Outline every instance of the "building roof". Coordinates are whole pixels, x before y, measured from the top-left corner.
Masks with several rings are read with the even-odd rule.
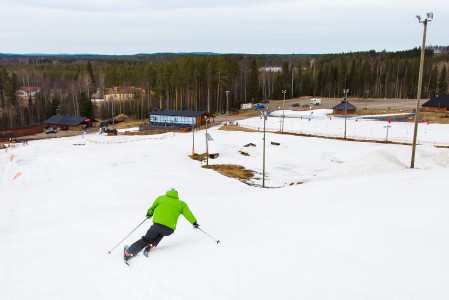
[[[0,139],[3,139],[16,138],[16,134],[14,133],[0,133]]]
[[[344,100],[342,100],[341,103],[340,103],[333,107],[334,110],[356,110],[357,108],[348,101]]]
[[[206,111],[202,111],[182,110],[173,110],[164,109],[155,111],[149,113],[149,115],[154,115],[173,116],[194,117],[197,117],[207,113]]]
[[[449,95],[438,95],[440,96],[436,96],[431,99],[423,104],[422,103],[422,107],[432,107],[441,108],[445,107],[449,109]]]
[[[59,125],[72,126],[76,126],[82,124],[83,122],[96,121],[89,118],[84,117],[72,116],[63,116],[55,115],[44,121],[45,124],[52,125]]]
[[[22,87],[18,90],[24,91],[22,92],[30,93],[37,92],[39,91],[39,87]]]

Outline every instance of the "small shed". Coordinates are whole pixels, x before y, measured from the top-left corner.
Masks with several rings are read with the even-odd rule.
[[[355,113],[355,112],[357,108],[346,100],[342,100],[341,102],[332,108],[333,110],[333,114],[343,114],[347,113],[348,114]]]
[[[45,127],[56,127],[62,130],[81,130],[87,127],[96,127],[97,120],[91,118],[75,116],[63,116],[55,115],[44,121]]]
[[[421,105],[423,111],[436,112],[448,112],[449,110],[449,95],[437,95]]]
[[[161,109],[149,113],[149,121],[150,125],[164,126],[187,127],[192,127],[196,128],[204,125],[207,118],[208,122],[211,116],[208,112],[204,111],[180,110],[175,110]]]

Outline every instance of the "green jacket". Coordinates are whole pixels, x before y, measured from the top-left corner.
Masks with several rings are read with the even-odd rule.
[[[179,200],[178,196],[178,192],[175,190],[170,190],[164,195],[158,197],[147,211],[147,215],[153,216],[153,223],[156,223],[164,225],[176,231],[176,226],[178,219],[181,214],[192,224],[196,222],[196,219],[185,202]]]

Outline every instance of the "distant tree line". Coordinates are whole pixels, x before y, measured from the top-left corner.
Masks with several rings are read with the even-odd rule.
[[[134,118],[146,118],[149,111],[156,109],[175,109],[206,110],[212,113],[218,113],[226,110],[226,106],[235,107],[247,102],[257,103],[264,99],[283,99],[282,90],[287,90],[286,99],[307,96],[332,97],[343,97],[343,89],[349,89],[349,96],[359,98],[416,98],[420,56],[420,48],[397,52],[375,51],[320,55],[243,55],[191,54],[163,54],[124,56],[26,56],[0,55],[0,129],[19,127],[40,123],[53,114],[76,115],[106,119],[122,113]],[[447,94],[448,87],[447,70],[449,63],[449,46],[430,46],[426,51],[422,98],[429,98],[437,94]],[[133,87],[133,100],[119,101],[91,102],[92,97],[104,97],[105,90],[112,87],[127,88]],[[36,97],[20,98],[15,93],[22,86],[40,87],[40,92]],[[229,91],[227,100],[225,91]]]

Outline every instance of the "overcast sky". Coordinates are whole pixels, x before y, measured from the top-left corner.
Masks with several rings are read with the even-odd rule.
[[[421,46],[423,28],[414,15],[424,16],[428,12],[434,12],[434,20],[428,24],[426,45],[449,45],[449,1],[445,0],[283,0],[83,0],[0,0],[0,53],[28,54],[33,53],[56,54],[62,53],[121,54],[168,52],[198,52],[272,54],[311,53],[334,53],[376,50],[398,51]]]

